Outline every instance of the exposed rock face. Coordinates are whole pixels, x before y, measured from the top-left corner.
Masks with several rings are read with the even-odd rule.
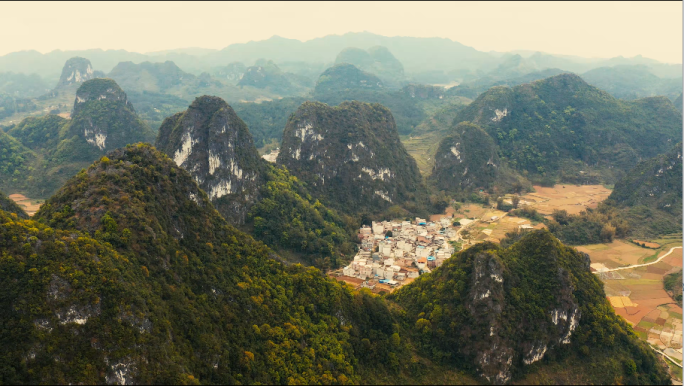
[[[630,224],[632,235],[642,237],[677,232],[681,232],[682,214],[682,143],[680,142],[667,153],[642,161],[624,177],[617,182],[613,191],[605,202],[618,208],[622,209],[621,214]],[[644,222],[644,218],[650,219]]]
[[[480,127],[469,123],[460,123],[453,130],[453,135],[445,138],[441,141],[435,156],[435,162],[432,174],[430,178],[440,190],[453,191],[471,190],[477,188],[490,188],[498,179],[500,174],[501,162],[497,153],[497,148],[492,138]]]
[[[239,62],[234,62],[222,67],[218,68],[213,72],[216,76],[227,80],[234,84],[236,84],[242,79],[245,74],[247,67],[243,63]]]
[[[246,214],[251,204],[255,201],[258,188],[261,184],[264,162],[259,156],[247,127],[228,104],[220,98],[204,96],[196,99],[185,112],[179,113],[166,119],[161,126],[157,140],[157,147],[171,157],[178,166],[188,171],[202,189],[206,191],[209,197],[222,215],[233,224],[244,224]]]
[[[82,83],[95,78],[105,76],[102,72],[94,70],[89,60],[85,58],[75,57],[68,60],[64,65],[60,79],[57,85],[57,88],[64,88],[73,85],[78,85]]]
[[[420,190],[420,177],[415,161],[406,151],[400,141],[392,115],[388,109],[378,104],[369,104],[355,101],[342,103],[337,108],[315,102],[306,102],[295,112],[288,122],[284,131],[282,145],[276,163],[286,166],[291,173],[306,182],[312,194],[326,198],[330,205],[347,208],[352,211],[370,207],[381,208],[404,202],[411,194]]]
[[[114,80],[101,78],[88,81],[82,84],[77,91],[71,122],[68,129],[70,133],[84,139],[86,143],[98,153],[103,154],[108,151],[130,144],[143,141],[151,141],[154,137],[153,131],[137,116],[133,107],[128,101],[126,95]]]
[[[636,165],[640,158],[649,158],[666,151],[681,137],[682,116],[666,97],[646,98],[634,101],[623,101],[614,98],[607,93],[588,84],[577,75],[566,73],[510,88],[501,86],[491,88],[458,113],[453,123],[471,122],[482,127],[498,145],[500,155],[505,158],[511,167],[538,181],[556,177],[569,182],[584,180],[581,174],[599,173],[599,181],[613,183]]]
[[[434,158],[434,164],[430,180],[438,189],[453,193],[468,193],[478,189],[499,192],[508,191],[515,183],[525,187],[530,183],[505,164],[498,155],[499,150],[494,140],[479,126],[468,122],[461,122],[452,129],[452,134],[441,141]]]
[[[417,319],[429,317],[435,347],[473,364],[477,373],[491,383],[504,384],[511,380],[514,373],[520,373],[525,367],[542,360],[547,353],[573,342],[573,334],[582,321],[582,307],[603,307],[605,296],[597,279],[590,273],[588,256],[563,245],[547,231],[533,231],[509,248],[504,250],[492,243],[479,244],[455,255],[429,276],[417,283],[417,288],[403,289],[393,296]],[[428,307],[414,303],[418,299],[427,299],[433,303]],[[590,290],[592,297],[585,295]],[[591,303],[580,304],[580,300]]]
[[[469,105],[466,109],[469,111],[464,111],[454,120],[454,124],[464,121],[469,121],[478,125],[485,126],[498,123],[512,112],[515,95],[513,89],[505,86],[496,86],[491,88],[484,94],[477,98],[477,105]]]
[[[681,217],[682,179],[682,143],[680,142],[665,154],[643,161],[624,178],[616,183],[615,188],[608,198],[620,206],[630,206],[643,205],[665,210],[672,208],[668,211],[678,211]]]

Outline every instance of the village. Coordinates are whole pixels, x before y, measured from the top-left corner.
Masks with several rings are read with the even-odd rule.
[[[353,261],[347,266],[331,274],[338,280],[346,282],[356,288],[368,288],[374,292],[390,292],[397,287],[410,283],[421,274],[440,266],[453,254],[460,239],[459,231],[475,221],[466,219],[456,222],[450,217],[444,217],[436,221],[429,221],[417,217],[414,221],[394,221],[372,222],[371,226],[364,226],[359,229],[360,248]]]
[[[350,285],[354,288],[367,288],[376,293],[384,292],[389,293],[411,282],[424,273],[428,273],[440,266],[456,252],[483,241],[499,242],[507,233],[517,229],[524,230],[543,229],[545,225],[537,221],[510,215],[508,212],[496,209],[496,205],[466,204],[458,204],[454,206],[449,206],[443,214],[434,214],[428,219],[416,218],[412,221],[396,220],[392,221],[372,222],[371,226],[364,226],[359,229],[358,235],[360,242],[359,249],[353,260],[346,267],[328,273],[333,277]],[[518,199],[518,205],[536,207],[546,215],[550,215],[552,209],[561,208],[576,213],[587,205],[595,204],[596,187],[583,187],[590,190],[585,194],[577,194],[573,190],[569,196],[563,192],[557,193],[560,197],[556,199],[550,190],[537,187],[544,195],[530,194]],[[514,195],[505,195],[502,202],[513,206]],[[601,191],[599,196],[607,196],[606,192]]]

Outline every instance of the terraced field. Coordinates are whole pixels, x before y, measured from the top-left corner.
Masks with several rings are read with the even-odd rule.
[[[673,246],[682,246],[681,233],[647,241],[662,246],[656,250],[644,247],[630,242],[617,240],[612,243],[578,246],[578,250],[589,254],[594,269],[604,283],[606,294],[616,313],[624,318],[632,325],[639,336],[658,349],[682,364],[682,306],[674,302],[663,287],[663,276],[682,269],[682,249],[675,249],[659,262],[650,265],[611,272],[601,272],[601,270],[647,263],[667,254]]]
[[[400,138],[405,147],[408,152],[416,161],[423,177],[429,176],[432,171],[434,163],[434,156],[440,141],[445,135],[443,132],[433,132],[420,135],[421,136],[401,136]]]

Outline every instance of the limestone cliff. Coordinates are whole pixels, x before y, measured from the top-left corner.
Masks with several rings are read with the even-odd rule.
[[[66,61],[56,88],[58,89],[62,88],[66,88],[73,85],[77,86],[89,80],[99,77],[103,77],[105,75],[100,71],[95,71],[87,58],[75,57]]]
[[[393,205],[400,205],[421,192],[421,180],[416,163],[401,144],[392,115],[388,109],[378,104],[370,104],[354,101],[341,103],[337,108],[315,102],[306,102],[291,116],[284,130],[283,140],[277,163],[286,166],[291,173],[307,183],[311,193],[322,198],[330,205],[354,212],[364,208],[381,209]]]
[[[440,267],[394,293],[390,296],[402,306],[415,332],[423,341],[422,350],[469,368],[493,384],[503,384],[524,373],[538,368],[534,363],[551,361],[569,355],[574,351],[583,358],[592,355],[592,348],[602,349],[613,347],[621,353],[629,355],[643,351],[645,368],[660,369],[657,360],[634,334],[624,320],[616,316],[606,301],[601,282],[590,272],[588,256],[562,244],[546,230],[530,232],[511,246],[504,249],[493,243],[478,244],[454,255]]]
[[[151,141],[154,137],[153,131],[137,115],[133,107],[129,102],[126,95],[113,79],[100,78],[84,82],[77,90],[71,121],[67,129],[70,134],[76,136],[84,141],[91,150],[85,153],[103,154],[114,149],[138,142]],[[85,160],[92,161],[93,157],[89,155]]]
[[[430,180],[438,189],[456,193],[462,192],[467,194],[477,189],[490,190],[495,187],[505,190],[521,178],[517,174],[505,166],[499,157],[496,143],[481,127],[464,121],[454,127],[451,135],[442,139],[435,155],[435,161]]]
[[[179,167],[189,171],[198,184],[207,194],[222,215],[233,224],[243,224],[249,207],[255,202],[258,187],[262,183],[264,162],[259,156],[247,127],[226,102],[217,97],[204,96],[195,99],[186,111],[174,115],[166,119],[161,126],[156,144],[159,149],[171,157]]]

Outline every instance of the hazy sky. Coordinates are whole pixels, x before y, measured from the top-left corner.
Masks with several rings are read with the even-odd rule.
[[[591,2],[449,3],[364,2],[354,3],[231,3],[169,2],[86,3],[80,2],[18,3],[0,2],[0,55],[15,51],[33,49],[46,53],[56,49],[66,50],[96,48],[145,52],[188,47],[223,48],[231,44],[266,39],[274,35],[302,40],[333,34],[366,31],[388,36],[442,37],[451,39],[483,51],[531,50],[588,57],[643,56],[671,63],[682,63],[682,2]]]

